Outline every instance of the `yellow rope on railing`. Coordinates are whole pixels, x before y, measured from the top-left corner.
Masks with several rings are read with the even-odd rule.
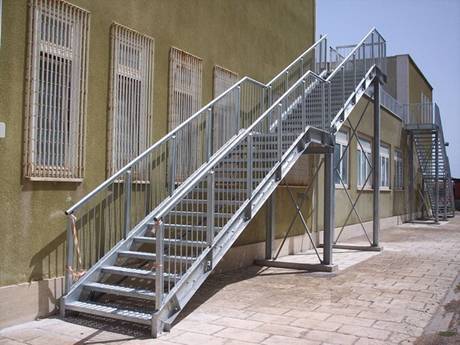
[[[74,244],[74,246],[76,249],[77,258],[78,262],[78,266],[81,267],[83,266],[82,261],[81,254],[78,237],[76,226],[76,218],[73,214],[69,216],[71,220],[72,225],[72,229]],[[86,272],[87,271],[81,269],[75,270],[70,266],[68,266],[67,269],[72,275],[74,281],[80,279]]]

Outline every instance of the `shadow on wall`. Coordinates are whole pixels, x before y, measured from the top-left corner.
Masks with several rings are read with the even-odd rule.
[[[32,258],[29,265],[32,269],[29,279],[30,282],[39,279],[37,282],[37,313],[36,318],[48,316],[57,312],[59,303],[59,299],[62,295],[64,290],[64,279],[63,279],[65,263],[65,256],[66,232],[64,231],[35,254]],[[48,279],[44,279],[49,273],[54,271],[57,278]]]

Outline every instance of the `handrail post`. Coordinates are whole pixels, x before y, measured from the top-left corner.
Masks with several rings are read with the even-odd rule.
[[[268,84],[268,104],[267,109],[272,105],[272,101],[274,100],[272,100],[273,96],[272,93],[273,91],[271,83],[269,86]]]
[[[374,33],[375,32],[371,33],[371,56],[373,63],[374,64],[375,64],[375,60],[374,43]]]
[[[206,132],[207,152],[207,162],[211,158],[213,150],[213,124],[212,107],[209,107],[208,110],[206,122]]]
[[[234,134],[238,134],[239,131],[241,126],[241,87],[242,86],[238,85],[237,90],[236,110],[237,114],[236,119],[236,133]]]
[[[342,71],[342,104],[345,104],[345,70],[344,65],[341,67]]]
[[[173,135],[171,139],[170,146],[170,152],[169,173],[169,187],[170,195],[172,195],[175,189],[176,164],[176,158],[177,144],[176,135]]]
[[[128,169],[126,173],[125,188],[124,192],[125,192],[124,216],[124,238],[126,238],[128,233],[130,229],[131,201],[132,177],[132,173],[131,169],[132,168]]]
[[[325,87],[324,82],[321,82],[321,105],[322,117],[321,115],[322,121],[322,128],[327,130],[330,125],[330,122],[326,127],[326,115],[325,117],[326,112],[325,95]]]
[[[327,38],[325,38],[323,42],[324,42],[324,69],[326,70],[328,66],[327,65]]]
[[[214,220],[215,198],[215,176],[214,171],[210,170],[208,174],[207,179],[207,235],[206,237],[207,245],[210,246],[212,245],[214,238]]]
[[[286,70],[285,88],[285,89],[283,93],[287,91],[289,88],[289,70],[290,69]]]
[[[155,264],[156,268],[155,281],[155,306],[156,310],[161,309],[164,292],[164,267],[163,263],[164,255],[164,225],[163,221],[159,219],[154,219],[155,233]]]
[[[68,217],[67,229],[66,262],[65,287],[65,293],[67,294],[70,290],[73,284],[73,277],[72,272],[74,264],[74,239],[72,231],[73,231],[72,226],[73,226],[72,219],[72,213]]]
[[[301,118],[302,124],[302,131],[304,131],[306,127],[306,116],[307,118],[306,109],[306,83],[305,79],[303,80],[302,81],[302,98],[301,96],[302,102],[302,120]]]
[[[214,226],[215,208],[215,176],[214,171],[210,170],[208,174],[207,179],[207,213],[206,217],[207,227],[206,241],[209,248],[211,248],[214,240],[215,230]],[[213,254],[211,249],[207,257],[207,261],[205,271],[211,271],[213,266],[212,262]]]
[[[282,103],[279,103],[278,106],[279,111],[278,112],[277,140],[277,157],[279,162],[281,162],[282,158]]]
[[[353,71],[354,77],[354,81],[353,85],[355,89],[357,85],[356,76],[356,56],[354,52],[353,57]]]
[[[253,186],[253,153],[254,155],[253,148],[253,134],[252,132],[248,134],[247,143],[247,177],[246,175],[247,183],[247,196],[248,200],[250,200],[252,196]],[[245,219],[247,220],[251,219],[252,215],[252,204],[250,201],[245,211]]]
[[[300,76],[303,76],[304,65],[304,61],[303,56],[300,60],[301,65],[300,68]]]

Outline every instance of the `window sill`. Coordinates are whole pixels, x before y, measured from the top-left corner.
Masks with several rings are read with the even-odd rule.
[[[363,192],[373,192],[374,189],[371,187],[370,186],[366,187],[363,188],[363,186],[359,186],[358,184],[357,189],[358,192],[361,191],[361,188]]]
[[[335,189],[343,190],[347,189],[348,191],[349,187],[348,185],[345,185],[345,188],[344,185],[340,184],[335,184]]]
[[[53,177],[27,177],[30,181],[47,182],[60,182],[75,183],[79,183],[83,182],[83,178],[69,178],[61,177],[63,178]]]

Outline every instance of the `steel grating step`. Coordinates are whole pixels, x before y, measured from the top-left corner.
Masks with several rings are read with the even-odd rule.
[[[136,311],[109,306],[104,305],[91,302],[72,301],[74,302],[66,303],[66,309],[88,314],[117,319],[127,321],[139,323],[147,325],[151,325],[152,315],[148,313],[144,313]]]
[[[183,246],[190,247],[203,248],[208,246],[207,242],[203,241],[195,241],[187,239],[187,240],[182,239],[178,238],[164,238],[164,241],[165,245],[174,246]],[[143,236],[138,236],[133,238],[133,239],[135,243],[154,244],[156,243],[156,239],[155,237]]]
[[[131,258],[141,259],[145,260],[152,261],[156,260],[156,254],[154,253],[143,252],[133,251],[119,251],[118,254],[119,256]],[[180,256],[168,255],[164,255],[163,258],[165,261],[188,262],[192,262],[196,260],[196,257]]]
[[[177,229],[184,230],[195,231],[206,232],[207,230],[207,226],[205,225],[198,225],[180,224],[164,224],[165,230],[166,228],[173,229]],[[218,231],[222,229],[221,227],[214,227],[215,230]]]
[[[156,272],[152,270],[147,270],[135,268],[131,268],[119,266],[104,266],[101,268],[101,272],[107,274],[111,274],[131,277],[140,278],[151,279],[155,279],[156,275]],[[180,279],[180,275],[176,274],[167,273],[163,273],[163,277],[170,280],[176,280]]]
[[[107,284],[95,282],[84,284],[84,288],[93,291],[109,294],[123,296],[138,298],[151,300],[155,300],[155,294],[152,290],[140,289],[116,285]]]

